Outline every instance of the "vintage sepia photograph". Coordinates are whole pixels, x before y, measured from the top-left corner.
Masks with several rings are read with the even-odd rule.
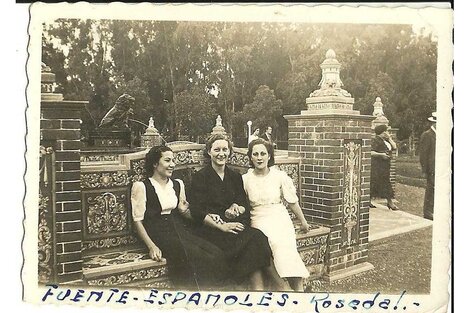
[[[367,310],[371,312],[446,312],[451,257],[449,248],[451,208],[452,10],[444,8],[229,4],[48,4],[34,3],[30,9],[27,109],[27,156],[23,282],[26,302],[92,305],[122,305],[164,309],[179,308],[257,311],[344,312]]]

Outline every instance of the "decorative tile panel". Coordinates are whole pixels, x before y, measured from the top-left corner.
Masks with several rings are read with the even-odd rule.
[[[97,162],[118,162],[119,160],[119,155],[117,154],[111,155],[92,155],[82,154],[80,157],[80,162],[84,163]]]
[[[342,247],[355,245],[358,244],[359,238],[359,214],[361,191],[361,165],[362,149],[360,141],[345,141],[343,148],[344,156],[343,205],[343,211],[341,237],[341,245]]]
[[[103,249],[116,247],[121,246],[130,245],[134,244],[138,242],[138,239],[134,236],[130,235],[128,236],[115,236],[108,238],[102,238],[83,242],[83,250],[99,249]]]
[[[89,285],[109,286],[118,285],[128,284],[137,281],[142,281],[150,279],[162,277],[167,275],[168,270],[166,266],[162,266],[164,267],[144,269],[121,274],[112,275],[102,278],[90,280],[88,282]]]
[[[38,237],[38,260],[39,281],[43,283],[51,282],[50,281],[52,274],[52,231],[46,217],[47,209],[49,202],[49,198],[40,194],[39,195],[39,214]]]
[[[300,249],[307,248],[311,246],[318,245],[326,245],[327,243],[328,234],[324,234],[326,235],[307,237],[308,238],[298,239],[297,242],[297,248]]]
[[[299,181],[300,183],[299,174],[299,164],[297,163],[282,163],[284,164],[279,164],[277,165],[279,169],[287,173],[288,175],[292,180],[296,189],[298,194],[300,194],[300,186]]]
[[[317,264],[319,260],[318,259],[318,250],[316,249],[312,249],[311,247],[311,249],[300,251],[302,252],[299,252],[301,258],[305,265],[308,266],[315,264]]]
[[[130,180],[127,171],[117,171],[113,172],[103,172],[81,173],[81,188],[88,189],[93,189],[115,187],[125,186],[129,184]]]
[[[84,202],[81,204],[85,206],[84,212],[85,216],[84,223],[85,223],[84,227],[85,231],[84,235],[84,239],[101,236],[108,237],[112,235],[120,235],[128,234],[130,230],[130,211],[128,207],[128,202],[127,189],[122,190],[109,190],[105,192],[83,192]]]
[[[54,167],[55,160],[54,155],[54,150],[50,147],[40,146],[39,173],[38,217],[38,281],[42,283],[50,283],[56,281],[57,270],[55,265],[56,253],[56,249],[54,245],[55,236],[54,221],[55,208],[54,197],[55,190]]]
[[[246,154],[233,151],[228,160],[228,164],[235,166],[244,167],[249,167],[249,158]]]

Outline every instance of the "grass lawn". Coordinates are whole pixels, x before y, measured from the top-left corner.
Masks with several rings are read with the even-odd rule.
[[[375,268],[370,271],[341,280],[330,283],[322,281],[317,284],[312,291],[317,292],[323,291],[345,293],[373,293],[377,292],[393,294],[400,294],[404,289],[409,294],[425,294],[430,292],[432,237],[432,226],[422,229],[390,237],[370,243],[369,248],[369,261]],[[406,185],[398,183],[396,187],[396,196],[400,209],[409,213],[422,217],[422,208],[424,196],[424,188]]]
[[[413,186],[421,187],[425,188],[426,184],[426,180],[424,174],[422,173],[421,166],[419,162],[419,157],[415,156],[403,155],[399,155],[396,160],[396,166],[397,182]]]

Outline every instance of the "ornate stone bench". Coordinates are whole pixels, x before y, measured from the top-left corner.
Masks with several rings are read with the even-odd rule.
[[[143,170],[145,150],[112,157],[104,157],[82,158],[81,177],[82,198],[83,240],[82,251],[84,281],[90,285],[120,285],[165,288],[172,287],[167,277],[167,268],[165,262],[157,262],[150,259],[145,247],[134,234],[130,209],[130,187],[134,181],[143,180]],[[322,276],[325,270],[325,258],[330,228],[315,226],[307,233],[297,232],[297,247],[311,274],[308,284]],[[192,173],[204,166],[203,145],[185,142],[169,143],[175,153],[175,158],[177,165],[174,176],[181,179],[189,186]],[[300,185],[299,168],[300,158],[287,157],[287,152],[277,152],[276,157],[276,165],[288,173],[299,191]],[[230,166],[242,173],[248,171],[248,159],[245,149],[235,148],[229,162]],[[297,230],[299,224],[294,220]]]

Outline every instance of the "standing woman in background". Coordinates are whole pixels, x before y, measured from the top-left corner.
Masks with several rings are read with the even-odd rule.
[[[390,162],[392,155],[392,151],[397,149],[396,144],[391,137],[388,131],[388,126],[384,125],[377,125],[374,130],[376,134],[375,138],[372,140],[371,155],[371,178],[370,187],[371,197],[382,198],[386,198],[388,208],[392,210],[398,210],[398,207],[393,203],[394,193],[390,179]]]
[[[260,130],[259,128],[256,128],[254,132],[252,133],[254,134],[249,135],[249,143],[254,140],[259,138]]]
[[[142,181],[135,182],[132,187],[131,194],[132,215],[137,233],[149,250],[149,255],[153,260],[160,261],[166,259],[171,281],[176,288],[184,288],[196,289],[222,286],[227,274],[227,266],[224,253],[218,248],[205,240],[190,233],[185,227],[182,218],[192,218],[189,209],[189,205],[186,199],[184,184],[181,180],[171,179],[172,174],[175,167],[173,152],[168,146],[158,146],[150,149],[145,158],[145,171],[148,177]]]

